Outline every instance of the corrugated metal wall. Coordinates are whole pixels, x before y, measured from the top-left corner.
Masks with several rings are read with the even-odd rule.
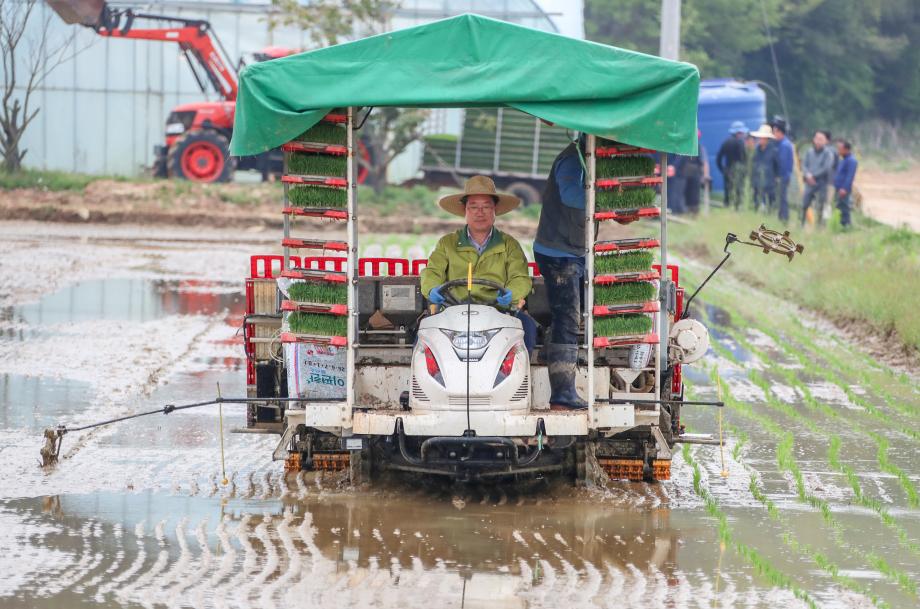
[[[64,40],[76,33],[72,46],[75,56],[57,68],[34,95],[42,110],[25,135],[23,145],[29,151],[23,163],[28,167],[100,174],[138,175],[153,163],[153,145],[162,143],[165,120],[172,106],[205,100],[175,43],[104,39],[89,29],[63,23],[45,3],[40,3],[31,21],[29,28],[40,28],[49,20],[51,40]],[[144,12],[209,20],[233,60],[271,45],[301,48],[309,46],[302,32],[291,28],[269,29],[266,4],[197,2],[163,2],[136,6]],[[542,29],[553,30],[552,21],[529,0],[406,0],[393,22],[394,29],[466,12],[477,12]],[[124,2],[113,2],[115,7],[126,7]]]

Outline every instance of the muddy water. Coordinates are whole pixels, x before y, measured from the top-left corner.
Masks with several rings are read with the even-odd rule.
[[[557,607],[571,605],[626,607],[750,606],[915,607],[920,567],[920,514],[906,489],[917,486],[916,439],[900,431],[914,421],[905,409],[920,403],[882,367],[866,375],[840,370],[799,344],[819,365],[809,368],[728,308],[738,304],[716,292],[704,313],[719,347],[710,354],[733,396],[758,416],[737,407],[725,410],[726,448],[696,447],[675,457],[671,481],[657,485],[611,482],[598,489],[575,489],[556,479],[506,485],[455,485],[438,480],[391,478],[372,488],[352,489],[339,476],[285,475],[269,458],[276,438],[225,434],[227,486],[219,455],[219,412],[215,406],[67,437],[62,463],[50,473],[37,468],[40,429],[55,422],[77,423],[214,395],[218,382],[225,396],[244,394],[244,365],[237,329],[242,308],[241,285],[227,277],[246,272],[246,256],[272,246],[209,239],[223,253],[211,276],[186,234],[149,234],[141,248],[123,226],[114,240],[102,227],[80,242],[69,280],[48,269],[47,282],[6,276],[0,285],[22,284],[29,289],[2,295],[0,319],[0,453],[6,465],[0,488],[0,607],[120,606],[166,607]],[[714,410],[686,408],[683,420],[695,433],[719,429]],[[50,247],[17,231],[21,247],[4,255],[10,264],[23,263]],[[783,335],[790,329],[783,303],[769,303],[777,315],[759,320],[769,331]],[[709,369],[686,370],[699,396],[716,395]],[[849,477],[827,458],[831,434],[839,439],[839,459],[852,471]],[[228,406],[223,413],[225,429],[242,424],[242,411]],[[782,438],[769,430],[790,431],[792,449],[780,460]],[[873,433],[888,440],[884,468]],[[100,259],[115,261],[103,276],[96,268]],[[751,370],[766,380],[767,391],[755,383]],[[814,411],[817,403],[842,414]],[[883,391],[872,383],[888,379]]]

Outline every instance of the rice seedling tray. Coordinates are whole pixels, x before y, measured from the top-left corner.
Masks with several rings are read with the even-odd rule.
[[[285,152],[292,152],[322,154],[341,156],[347,155],[347,146],[336,144],[330,144],[319,142],[308,142],[296,141],[283,144],[281,149]]]
[[[314,249],[336,251],[348,251],[348,243],[343,241],[338,241],[295,238],[283,238],[281,244],[284,247],[299,249]]]
[[[609,305],[594,305],[592,314],[596,317],[604,317],[616,315],[652,313],[657,313],[660,309],[660,303],[656,301],[633,304]]]
[[[346,178],[342,177],[334,177],[315,175],[284,175],[281,179],[282,183],[293,184],[319,185],[326,186],[346,188],[348,183]]]
[[[348,193],[346,189],[317,185],[296,185],[286,185],[285,195],[287,204],[294,207],[314,207],[334,209],[346,209],[348,202]]]
[[[294,282],[289,287],[286,295],[288,300],[295,302],[299,302],[323,304],[344,304],[347,300],[347,286],[341,283],[335,283],[308,281]]]
[[[598,178],[595,183],[597,188],[610,188],[627,187],[650,186],[660,185],[663,179],[659,176],[626,176],[628,177],[608,178]]]
[[[642,249],[651,249],[659,247],[660,243],[658,239],[648,238],[632,238],[628,239],[623,239],[604,241],[599,241],[595,243],[595,252],[605,252],[626,251]]]
[[[629,282],[595,286],[594,291],[594,305],[631,305],[635,306],[652,301],[656,301],[658,296],[658,290],[655,284],[648,282]]]
[[[347,158],[340,156],[335,156],[323,154],[293,152],[287,154],[286,165],[286,173],[293,175],[319,176],[344,178],[348,168]]]
[[[648,208],[625,210],[614,210],[598,212],[595,213],[595,220],[602,221],[610,220],[623,221],[630,221],[645,218],[659,217],[661,212],[659,208],[655,207]]]
[[[326,336],[342,336],[347,334],[348,324],[348,319],[342,316],[332,315],[321,313],[295,311],[286,313],[283,327],[284,331],[299,334]]]
[[[595,150],[597,157],[604,158],[627,155],[636,155],[655,154],[654,150],[624,144],[614,143],[607,141],[603,141],[599,140]]]
[[[282,332],[279,337],[281,343],[310,343],[325,344],[340,347],[347,347],[347,337],[343,336],[329,336],[306,334],[290,332]]]
[[[623,314],[618,316],[606,316],[594,319],[594,335],[608,337],[645,335],[653,331],[654,327],[654,316],[643,314]]]
[[[659,341],[658,334],[654,333],[630,336],[612,337],[595,337],[593,340],[593,345],[595,349],[600,348],[612,348],[629,346],[639,344],[657,344]]]
[[[281,310],[285,312],[297,312],[308,313],[325,314],[337,316],[343,316],[347,315],[347,305],[343,304],[333,304],[309,302],[288,300],[284,300],[281,304]]]
[[[634,209],[656,207],[657,193],[654,188],[647,186],[645,187],[602,189],[596,191],[595,200],[595,211]]]
[[[292,279],[297,279],[307,281],[347,284],[347,274],[343,272],[334,272],[321,270],[296,268],[287,270],[281,272],[281,277]]]
[[[632,272],[643,272],[651,269],[653,261],[653,255],[651,251],[639,249],[621,252],[614,252],[598,254],[594,255],[594,271],[595,275],[614,275]]]
[[[600,275],[595,276],[594,281],[596,285],[605,285],[609,284],[656,280],[660,279],[659,273],[653,269],[648,271],[624,273]]]
[[[282,209],[282,214],[294,216],[311,217],[338,220],[347,220],[348,216],[347,212],[341,209],[321,208],[287,207]]]

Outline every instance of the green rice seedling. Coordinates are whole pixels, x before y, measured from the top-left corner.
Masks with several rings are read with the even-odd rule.
[[[298,153],[291,153],[288,160],[288,171],[293,174],[302,175],[311,175],[344,177],[346,173],[347,163],[347,158],[344,156],[334,156],[322,154]]]
[[[306,334],[328,336],[344,336],[347,332],[347,316],[340,316],[310,313],[295,312],[288,315],[287,321],[291,331],[298,334]]]
[[[654,284],[647,282],[630,282],[610,285],[597,285],[594,289],[594,298],[595,304],[604,305],[634,304],[647,302],[653,300],[657,297],[657,290]]]
[[[324,122],[319,122],[308,130],[296,138],[296,141],[340,145],[346,145],[347,141],[347,131],[345,127],[330,123]]]
[[[594,319],[594,332],[595,336],[609,337],[645,334],[651,331],[653,323],[652,319],[648,316],[643,314],[629,314]]]
[[[645,250],[639,250],[601,255],[596,255],[594,259],[595,275],[601,275],[614,274],[630,272],[649,271],[653,261],[653,256],[652,252]]]
[[[652,175],[655,167],[655,159],[644,156],[617,156],[609,158],[600,158],[596,160],[596,174],[598,178],[610,178],[643,176]]]
[[[626,188],[602,189],[597,190],[595,197],[595,205],[597,210],[601,211],[605,210],[628,209],[645,208],[654,206],[656,198],[656,193],[654,189],[650,187],[624,187]]]
[[[332,304],[343,304],[347,302],[347,285],[338,283],[306,281],[295,283],[291,285],[288,292],[291,300],[303,302],[308,302]]]
[[[298,186],[290,186],[288,190],[288,200],[292,206],[303,207],[344,208],[347,206],[347,191],[343,189],[313,185],[300,185]]]

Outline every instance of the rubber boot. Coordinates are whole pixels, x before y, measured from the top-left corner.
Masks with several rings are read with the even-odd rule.
[[[547,343],[544,347],[547,362],[551,392],[550,405],[552,409],[576,410],[587,409],[587,402],[577,394],[575,385],[578,345],[557,344]]]

